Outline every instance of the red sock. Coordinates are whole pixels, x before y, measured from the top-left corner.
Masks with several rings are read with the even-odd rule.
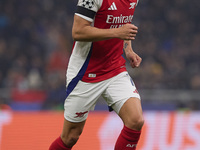
[[[125,125],[124,128],[122,130],[120,135],[119,136],[115,145],[115,149],[113,150],[135,150],[139,139],[140,137],[141,131],[131,130],[133,129],[127,128]]]
[[[51,145],[49,149],[50,150],[71,150],[72,148],[67,147],[63,142],[60,136],[51,144]]]

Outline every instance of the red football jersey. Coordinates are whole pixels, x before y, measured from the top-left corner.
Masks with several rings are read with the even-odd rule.
[[[72,55],[71,55],[67,72],[67,78],[68,82],[72,80],[81,80],[85,82],[98,82],[112,77],[126,70],[125,64],[125,60],[122,55],[123,53],[123,40],[116,38],[107,40],[94,42],[84,42],[76,41],[73,48]],[[93,26],[101,29],[118,28],[125,24],[133,22],[132,21],[135,8],[139,0],[79,0],[77,7],[77,10],[75,14],[91,22]]]

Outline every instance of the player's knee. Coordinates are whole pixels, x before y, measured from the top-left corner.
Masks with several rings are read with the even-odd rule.
[[[76,144],[76,143],[78,140],[80,135],[68,135],[70,136],[61,135],[61,138],[62,140],[65,144],[66,145],[70,147],[71,147]]]
[[[144,124],[144,118],[143,117],[139,117],[137,118],[130,118],[128,122],[126,124],[128,125],[126,126],[132,129],[139,130],[141,130]]]
[[[78,142],[79,136],[80,135],[73,135],[69,137],[69,143],[73,145],[76,144],[77,140]]]
[[[61,138],[66,145],[70,147],[73,147],[71,146],[75,145],[79,138],[82,132],[72,132],[70,133],[66,135],[67,134],[63,134],[62,133]]]
[[[143,117],[141,118],[138,120],[137,119],[136,125],[139,130],[141,130],[144,124],[144,118]]]

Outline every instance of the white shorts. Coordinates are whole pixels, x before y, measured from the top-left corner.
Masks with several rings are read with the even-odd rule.
[[[89,83],[81,81],[79,81],[75,87],[68,92],[68,95],[65,101],[64,108],[65,108],[64,115],[65,119],[71,122],[81,122],[87,119],[88,114],[90,110],[94,110],[94,108],[99,97],[102,96],[105,100],[107,102],[108,106],[111,106],[114,111],[118,114],[123,104],[131,97],[135,97],[139,99],[140,99],[140,97],[139,93],[138,93],[134,83],[131,78],[128,74],[127,72],[123,72],[119,74],[118,75],[104,81],[99,82],[95,83]]]

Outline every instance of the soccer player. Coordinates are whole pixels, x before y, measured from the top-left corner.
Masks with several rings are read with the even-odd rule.
[[[134,83],[126,71],[125,60],[122,55],[124,49],[126,57],[130,61],[130,65],[134,68],[139,66],[141,62],[141,58],[132,50],[131,40],[134,40],[138,29],[135,25],[131,24],[135,8],[137,5],[139,0],[78,0],[77,10],[74,16],[74,21],[72,31],[72,36],[75,41],[69,62],[67,72],[67,85],[64,116],[65,117],[62,134],[50,146],[49,150],[71,150],[78,140],[84,127],[89,111],[94,109],[97,100],[101,95],[105,99],[109,107],[113,109],[117,113],[124,123],[124,126],[115,145],[115,150],[135,150],[141,133],[141,129],[144,122],[142,112],[140,97]]]

